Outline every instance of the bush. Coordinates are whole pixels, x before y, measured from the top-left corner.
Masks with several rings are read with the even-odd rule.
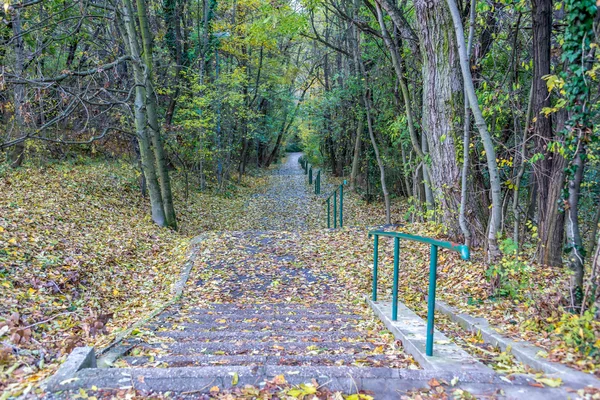
[[[556,324],[555,333],[559,335],[569,347],[573,347],[583,355],[593,357],[600,356],[600,341],[594,328],[594,314],[592,310],[587,310],[582,316],[575,314],[566,313],[562,315],[561,320]]]

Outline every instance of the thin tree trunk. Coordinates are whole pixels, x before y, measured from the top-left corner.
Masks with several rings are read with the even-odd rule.
[[[465,108],[464,113],[463,138],[463,164],[461,176],[461,200],[459,214],[459,224],[464,236],[464,241],[467,246],[470,246],[472,237],[466,217],[466,206],[468,199],[468,178],[470,162],[470,131],[471,119],[469,99],[465,88],[464,105]],[[470,8],[469,31],[466,53],[466,57],[470,65],[470,59],[473,39],[476,10],[476,0],[471,0]]]
[[[158,119],[157,101],[153,83],[153,40],[149,26],[145,0],[136,0],[137,6],[137,13],[140,29],[144,56],[146,96],[147,96],[146,107],[148,123],[159,181],[163,206],[165,211],[166,225],[177,230],[177,222],[174,208],[173,199],[168,170]]]
[[[559,210],[558,203],[561,196],[564,180],[564,158],[558,154],[553,154],[546,148],[555,138],[553,130],[551,117],[544,115],[541,109],[551,106],[550,95],[543,77],[551,73],[551,45],[553,0],[531,0],[532,9],[533,49],[533,103],[532,107],[533,133],[536,143],[536,152],[546,155],[534,165],[534,177],[537,189],[537,215],[539,239],[538,250],[538,262],[543,265],[562,266],[564,228],[564,214]]]
[[[386,183],[385,170],[379,151],[374,132],[372,120],[370,99],[367,92],[368,83],[365,83],[361,88],[363,105],[365,109],[368,129],[375,156],[380,172],[380,178],[385,205],[386,213],[386,224],[391,224],[391,210],[389,194]],[[360,50],[360,34],[357,30],[356,35],[357,39],[355,43],[354,56],[364,81],[366,81],[367,77]]]
[[[596,203],[597,205],[597,210],[595,214],[594,218],[592,222],[592,229],[590,239],[590,243],[586,252],[586,254],[592,254],[594,249],[594,246],[596,242],[596,238],[598,231],[598,226],[600,222],[600,196],[599,196]]]
[[[406,152],[403,145],[401,145],[401,153],[403,168],[403,178],[407,194],[408,199],[409,198],[413,197],[413,193],[411,187],[409,177],[410,166],[407,160],[406,156]]]
[[[135,120],[136,132],[139,144],[142,167],[147,183],[151,206],[152,220],[160,226],[166,226],[166,221],[160,187],[158,181],[149,136],[147,131],[146,100],[145,78],[140,57],[140,48],[137,39],[137,34],[133,17],[133,7],[130,0],[123,0],[122,12],[127,42],[127,47],[133,60],[133,66],[135,86],[134,120]]]
[[[585,150],[584,145],[579,137],[577,144],[577,150],[571,165],[576,167],[572,177],[568,182],[568,205],[566,226],[567,248],[570,249],[569,256],[569,267],[573,272],[571,288],[574,292],[572,297],[577,305],[581,305],[584,273],[584,262],[583,245],[579,227],[579,218],[578,220],[580,190],[584,174],[585,162]]]
[[[356,186],[356,180],[358,175],[359,167],[360,155],[361,141],[363,130],[363,121],[362,116],[359,115],[357,119],[357,124],[355,140],[353,155],[351,175],[350,178],[350,190],[355,192]]]
[[[521,181],[525,171],[527,152],[527,139],[529,130],[529,126],[531,118],[531,110],[533,94],[533,84],[530,91],[528,106],[526,113],[520,155],[520,161],[521,163],[515,180],[514,187],[513,203],[512,208],[514,218],[513,235],[513,240],[520,250],[520,239],[519,235],[520,229],[520,213],[518,209],[519,197]]]
[[[12,28],[15,39],[14,49],[15,57],[15,74],[21,78],[24,71],[24,41],[21,29],[21,11],[18,9],[14,11],[14,17],[12,21]],[[14,87],[14,102],[15,126],[17,133],[17,137],[25,136],[25,123],[23,115],[24,113],[23,107],[25,106],[25,86],[21,83],[16,83]],[[21,166],[24,159],[25,145],[24,141],[16,144],[9,150],[8,154],[11,167],[16,168]]]
[[[455,0],[447,0],[454,24],[456,36],[458,44],[458,49],[465,90],[468,95],[471,109],[477,127],[481,137],[486,154],[487,164],[491,188],[492,208],[488,231],[488,261],[493,262],[501,256],[497,238],[502,220],[502,211],[501,184],[496,159],[496,155],[492,139],[487,129],[487,125],[482,114],[474,87],[470,69],[469,63],[460,13],[456,4]]]

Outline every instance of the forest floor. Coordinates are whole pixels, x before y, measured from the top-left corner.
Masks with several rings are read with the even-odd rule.
[[[236,247],[219,247],[219,236],[232,238],[228,231],[262,230],[268,240],[269,230],[288,231],[290,237],[276,246],[282,249],[294,248],[295,259],[288,264],[332,275],[345,290],[331,291],[356,312],[368,313],[363,304],[364,295],[370,292],[370,272],[372,261],[372,244],[367,236],[369,227],[383,223],[383,209],[379,203],[366,204],[356,195],[347,194],[345,201],[345,229],[325,230],[326,213],[301,174],[291,178],[289,173],[245,178],[235,187],[229,187],[220,194],[191,191],[189,198],[175,198],[180,220],[180,233],[157,228],[147,216],[148,202],[139,195],[136,168],[124,163],[78,162],[0,171],[0,284],[4,300],[0,306],[0,398],[38,391],[41,381],[53,373],[73,347],[85,345],[103,348],[120,332],[168,300],[174,283],[186,258],[190,238],[200,232],[213,231],[211,252],[236,260]],[[465,263],[451,253],[440,252],[438,290],[440,298],[472,315],[484,316],[507,335],[530,341],[545,349],[547,358],[600,376],[600,324],[596,321],[577,317],[556,306],[562,302],[569,280],[562,270],[539,267],[523,258],[507,256],[503,261],[511,272],[510,281],[519,285],[506,288],[501,296],[490,285],[482,254],[476,250],[472,261]],[[424,245],[403,243],[400,293],[403,301],[421,315],[425,312],[428,250]],[[454,337],[457,342],[497,370],[509,374],[526,370],[508,355],[488,346],[476,335],[467,334],[441,317],[439,328]],[[443,238],[443,231],[439,226],[423,223],[406,224],[406,209],[401,202],[394,202],[393,217],[399,231]],[[385,294],[391,289],[392,243],[382,244],[380,252],[381,285]],[[307,286],[304,274],[294,286],[274,277],[268,301],[287,301],[289,288]],[[382,353],[397,352],[398,346],[391,336],[378,335]],[[220,286],[208,285],[196,300],[204,301],[224,292]],[[377,321],[373,320],[364,326],[366,338],[382,329]],[[325,178],[322,193],[326,193],[340,181]],[[299,197],[285,195],[296,188],[301,181],[305,191]],[[194,282],[207,276],[200,276],[201,256],[191,278]],[[176,193],[181,193],[181,181],[174,179]],[[401,362],[411,365],[410,357]]]

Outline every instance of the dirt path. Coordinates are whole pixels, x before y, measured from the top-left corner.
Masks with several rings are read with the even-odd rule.
[[[307,183],[307,178],[298,161],[303,153],[289,153],[280,166],[272,171],[267,188],[265,192],[253,195],[248,201],[246,212],[252,214],[261,230],[295,231],[319,227],[319,212],[322,206]]]

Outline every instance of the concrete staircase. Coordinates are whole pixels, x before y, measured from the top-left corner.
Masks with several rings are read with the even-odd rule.
[[[129,340],[123,344],[131,347],[119,365],[131,367],[150,366],[176,367],[228,365],[247,366],[337,366],[406,367],[411,364],[410,358],[400,351],[384,356],[382,348],[377,342],[377,334],[367,338],[355,326],[364,318],[358,314],[340,312],[338,305],[325,303],[314,305],[308,310],[303,304],[281,304],[267,305],[214,304],[208,309],[192,309],[188,311],[170,310],[164,313],[148,327],[154,334],[143,339]]]

